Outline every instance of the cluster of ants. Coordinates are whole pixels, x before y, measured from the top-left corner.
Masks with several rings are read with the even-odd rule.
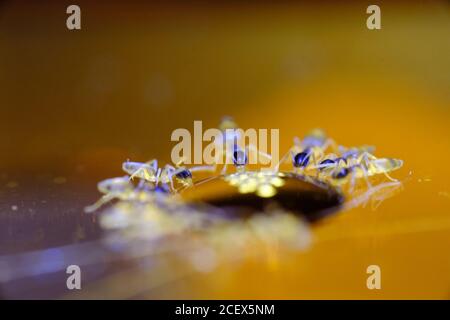
[[[349,191],[352,192],[358,180],[364,179],[369,190],[372,186],[369,177],[382,174],[392,181],[397,181],[388,174],[404,165],[402,160],[391,158],[378,158],[373,155],[375,148],[371,146],[366,146],[348,148],[338,145],[320,129],[314,129],[302,139],[294,138],[294,144],[275,167],[274,172],[279,172],[281,165],[291,160],[293,173],[300,175],[305,175],[314,177],[333,186],[338,187],[349,185]],[[202,171],[216,172],[216,166],[198,166],[188,168],[179,163],[174,166],[169,164],[160,168],[156,159],[144,163],[128,161],[123,163],[122,168],[128,176],[109,179],[102,181],[98,184],[98,190],[105,195],[94,204],[86,208],[85,212],[92,212],[112,199],[127,200],[149,201],[162,194],[167,195],[176,194],[182,189],[194,186],[193,177],[193,172]],[[233,134],[224,135],[223,145],[230,140],[234,141],[234,147],[231,153],[225,155],[231,158],[231,162],[238,173],[243,173],[248,162],[248,151],[252,150],[262,154],[255,148],[241,149],[237,142],[240,137]],[[238,128],[234,121],[227,117],[222,122],[219,128]],[[226,164],[222,169],[221,174],[226,175]],[[138,179],[137,185],[133,184],[133,179]],[[175,188],[175,182],[182,188]],[[263,156],[270,157],[270,155],[263,153]]]

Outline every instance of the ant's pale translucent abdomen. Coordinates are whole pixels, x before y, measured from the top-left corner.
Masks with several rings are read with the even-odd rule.
[[[402,167],[403,163],[403,160],[391,158],[380,158],[371,161],[368,166],[368,171],[369,175],[381,174],[393,171],[398,169]]]

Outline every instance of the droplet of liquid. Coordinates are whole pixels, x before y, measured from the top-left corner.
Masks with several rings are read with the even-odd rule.
[[[199,182],[192,188],[187,189],[180,194],[185,201],[197,204],[206,204],[219,209],[230,217],[239,218],[245,218],[255,214],[266,212],[271,209],[283,209],[302,217],[312,222],[335,212],[339,209],[344,199],[342,194],[332,187],[315,179],[291,173],[267,172],[244,172],[223,176],[219,176]]]

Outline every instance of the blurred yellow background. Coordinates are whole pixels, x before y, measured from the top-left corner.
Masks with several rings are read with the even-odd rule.
[[[170,135],[175,128],[192,128],[194,120],[204,120],[204,126],[215,127],[223,115],[232,115],[243,128],[280,128],[281,153],[289,148],[294,135],[302,136],[312,128],[321,127],[338,142],[346,146],[368,144],[377,146],[377,156],[395,157],[405,161],[404,167],[393,175],[404,180],[404,191],[385,202],[374,212],[368,206],[340,213],[313,227],[314,244],[309,252],[280,254],[276,264],[250,261],[238,266],[222,266],[210,274],[200,274],[156,288],[151,298],[450,298],[450,168],[446,163],[450,155],[450,41],[450,6],[446,1],[376,2],[381,7],[382,29],[373,31],[366,29],[367,3],[361,2],[273,3],[223,1],[214,5],[180,3],[162,4],[77,1],[82,13],[82,31],[68,31],[65,25],[67,3],[6,1],[0,7],[0,169],[10,176],[24,178],[43,171],[66,177],[68,182],[81,181],[94,187],[99,179],[120,175],[120,163],[128,158],[144,161],[155,157],[168,162],[171,148]],[[366,269],[371,263],[382,267],[382,290],[367,290]]]

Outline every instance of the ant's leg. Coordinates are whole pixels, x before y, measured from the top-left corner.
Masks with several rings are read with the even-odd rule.
[[[163,178],[163,174],[164,174],[168,181],[170,185],[171,192],[174,192],[175,190],[173,182],[173,177],[174,173],[178,170],[172,166],[167,164],[162,171],[161,170],[159,176],[162,180]],[[165,182],[163,181],[163,183],[167,183]]]
[[[176,191],[173,183],[173,176],[170,174],[168,177],[170,184],[170,189],[172,193]]]
[[[292,147],[288,150],[287,154],[286,152],[279,161],[277,165],[275,167],[275,171],[278,171],[281,164],[282,164],[286,161],[288,156],[291,154],[293,157],[292,152],[293,148]]]
[[[167,170],[165,169],[158,168],[155,175],[155,188],[158,185],[161,179],[161,176],[164,170]]]
[[[350,185],[349,193],[352,193],[354,189],[356,180],[356,173],[354,170],[351,174],[351,178]]]
[[[312,148],[311,150],[313,158],[314,166],[317,167],[318,167],[320,161],[325,158],[325,153],[323,149],[322,148],[314,147],[316,148]],[[317,155],[316,153],[317,151]]]
[[[216,172],[217,165],[212,165],[210,166],[200,166],[192,167],[188,169],[191,173],[193,172],[197,172],[201,171],[206,172]]]
[[[145,173],[145,168],[144,168],[141,166],[140,168],[133,172],[134,173],[130,175],[129,180],[133,180],[137,175],[139,178],[138,174],[140,174],[143,170]]]
[[[314,166],[313,167],[313,168],[317,168],[318,165],[317,163],[318,161],[317,162],[316,156],[314,151],[310,151],[311,153],[311,157],[313,161]],[[317,169],[316,170],[316,175],[317,179],[319,175],[319,170]]]
[[[333,139],[329,138],[327,138],[321,148],[322,150],[323,151],[324,151],[330,147],[332,148],[334,152],[338,152],[339,150],[339,148],[337,144]]]
[[[381,205],[384,200],[382,199],[374,199],[376,200],[372,200],[371,205],[371,209],[373,210],[377,210],[380,205]]]
[[[167,178],[169,182],[170,188],[170,190],[173,194],[176,191],[173,183],[173,176],[172,172],[168,172],[167,173],[166,172]]]
[[[116,196],[111,194],[107,194],[103,196],[100,199],[93,204],[89,206],[85,207],[84,211],[87,213],[92,213],[99,209],[102,206],[110,201],[116,197]]]
[[[154,172],[157,172],[158,168],[158,163],[157,159],[152,159],[154,160],[151,160],[145,163],[147,164],[151,167],[153,168]]]
[[[224,175],[226,174],[228,170],[227,170],[229,165],[234,165],[234,159],[233,161],[234,154],[234,150],[229,148],[230,147],[226,147],[225,152],[225,162],[223,167],[221,171],[221,174]]]
[[[225,163],[223,167],[222,166],[221,175],[225,175],[227,170],[228,163]]]
[[[370,162],[370,161],[378,159],[375,156],[365,151],[359,155],[357,159],[358,163],[362,163],[362,161],[364,161],[366,166],[368,166]]]
[[[144,189],[146,181],[146,180],[141,179],[138,184],[137,187],[138,188],[140,189]]]
[[[201,171],[205,171],[214,172],[217,170],[218,165],[219,164],[215,163],[212,165],[196,166],[188,168],[191,172]]]
[[[337,154],[333,153],[328,153],[327,156],[328,159],[330,159],[334,160],[340,157],[337,156]]]
[[[346,152],[347,152],[349,148],[342,146],[343,145],[338,145],[338,147],[336,148],[338,148],[336,153],[340,156],[338,157],[342,157],[345,153]]]
[[[241,162],[239,165],[235,165],[236,172],[238,173],[242,173],[246,171],[246,168],[248,164],[249,160],[249,151],[248,147],[245,147],[244,153],[245,155],[245,159],[243,165]]]
[[[214,166],[198,166],[189,168],[188,170],[192,172],[201,171],[215,171],[216,167],[216,165],[212,165]]]
[[[369,169],[371,162],[372,161],[377,159],[375,156],[367,152],[363,152],[358,156],[356,160],[359,166],[363,167],[366,174],[366,175],[370,175],[370,172],[367,172],[368,168]]]
[[[361,169],[363,173],[363,176],[366,182],[369,189],[372,189],[372,184],[370,183],[366,169],[362,166],[361,165]]]
[[[225,155],[225,162],[223,166],[221,171],[221,175],[225,175],[226,174],[228,165],[231,158],[229,155],[228,151]]]
[[[307,154],[306,157],[307,158],[311,157],[315,166],[317,166],[317,162],[316,159],[315,154],[312,148],[311,148]]]
[[[277,165],[275,167],[275,171],[278,171],[281,164],[283,164],[286,160],[286,159],[289,155],[290,154],[290,150],[286,153],[285,153],[279,161]]]
[[[394,178],[391,177],[387,172],[383,172],[383,173],[390,181],[394,182],[398,182],[398,180]]]
[[[316,161],[318,162],[322,160],[326,157],[326,155],[323,149],[320,148],[319,151],[319,156],[316,156]]]
[[[295,136],[293,140],[294,140],[294,146],[299,148],[302,149],[302,141],[299,137]]]
[[[249,150],[258,154],[258,155],[263,157],[269,160],[273,159],[272,158],[272,156],[266,153],[259,150],[253,145],[249,145],[248,148]]]

